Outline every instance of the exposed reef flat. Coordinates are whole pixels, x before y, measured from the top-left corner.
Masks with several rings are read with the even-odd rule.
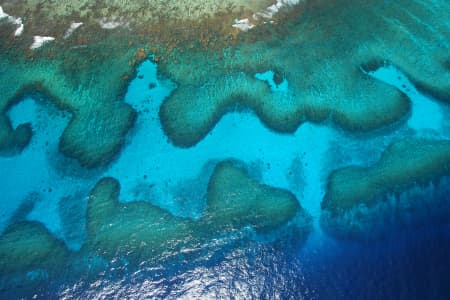
[[[64,264],[70,265],[84,257],[122,258],[134,265],[156,259],[164,259],[165,255],[178,255],[183,249],[190,250],[203,248],[212,238],[240,231],[247,226],[264,233],[277,229],[285,225],[296,217],[300,219],[301,240],[305,240],[310,230],[310,218],[301,207],[294,195],[287,191],[266,186],[250,178],[245,170],[234,162],[227,161],[218,164],[210,180],[207,197],[208,207],[204,215],[197,221],[176,217],[158,207],[142,202],[135,202],[123,204],[118,202],[119,184],[114,178],[103,178],[93,190],[88,201],[87,224],[87,239],[79,252],[70,251],[43,228],[39,223],[27,222],[11,225],[0,238],[0,257],[1,275],[7,275],[13,272],[24,272],[42,269],[51,274],[57,271]]]
[[[73,24],[82,23],[82,28],[73,30],[69,34],[87,28],[91,30],[112,30],[120,28],[139,34],[146,35],[147,40],[159,42],[169,42],[173,47],[181,41],[192,41],[206,44],[217,39],[213,36],[217,34],[227,39],[234,39],[240,30],[232,26],[238,19],[251,17],[254,13],[262,11],[277,2],[283,5],[280,11],[286,11],[299,1],[264,0],[260,1],[248,0],[202,1],[197,0],[187,1],[147,1],[143,0],[133,1],[87,1],[83,0],[71,1],[45,1],[27,0],[25,1],[0,1],[4,11],[10,15],[19,16],[26,20],[24,27],[25,34],[32,32],[54,37],[58,39],[66,38],[69,31]],[[259,20],[252,19],[252,23],[262,23],[266,18]]]
[[[348,167],[334,171],[329,177],[327,191],[322,204],[323,213],[321,219],[322,223],[327,230],[342,235],[350,235],[357,234],[361,236],[374,235],[390,225],[409,224],[416,224],[430,219],[436,220],[442,218],[447,219],[450,206],[448,199],[448,177],[450,173],[450,141],[442,141],[415,139],[409,139],[393,143],[386,150],[379,161],[370,167]]]
[[[230,13],[257,12],[265,8],[276,1],[265,0],[261,1],[243,0],[203,1],[198,0],[182,1],[172,1],[168,2],[160,1],[147,1],[143,0],[131,1],[122,1],[118,0],[108,1],[95,1],[95,3],[87,0],[65,1],[48,1],[26,0],[21,2],[13,1],[2,1],[5,10],[13,11],[15,15],[24,15],[30,11],[34,12],[45,21],[57,18],[65,19],[75,16],[81,18],[99,21],[122,22],[138,24],[147,23],[155,23],[161,18],[177,20],[195,20],[208,17],[211,18],[218,14]]]

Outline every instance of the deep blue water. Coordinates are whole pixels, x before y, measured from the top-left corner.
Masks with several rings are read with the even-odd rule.
[[[122,266],[96,278],[64,278],[65,282],[57,281],[52,284],[35,286],[33,291],[41,298],[51,298],[62,297],[66,299],[131,297],[136,299],[153,298],[253,298],[312,299],[446,299],[449,292],[450,266],[449,256],[450,244],[450,225],[430,225],[425,227],[391,232],[389,237],[378,242],[329,243],[316,250],[298,248],[289,241],[268,245],[252,242],[242,243],[221,249],[205,258],[195,257],[181,258],[177,261],[156,266],[143,265],[140,270],[127,270]],[[3,291],[2,299],[14,298],[23,291],[12,290],[12,292]]]

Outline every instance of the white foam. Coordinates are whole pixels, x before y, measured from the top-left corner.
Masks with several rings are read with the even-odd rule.
[[[249,19],[247,18],[239,20],[235,20],[235,24],[231,25],[236,28],[237,28],[242,31],[247,31],[255,27],[255,25],[250,23]]]
[[[19,18],[13,23],[19,26],[18,27],[14,32],[14,34],[16,37],[22,35],[24,28],[24,23],[23,25],[22,20],[23,19]]]
[[[16,37],[21,35],[22,34],[24,29],[24,25],[21,18],[16,18],[4,12],[2,7],[0,5],[0,19],[2,19],[7,18],[8,22],[9,22],[18,26],[19,27],[15,30],[14,34]]]
[[[282,9],[282,8],[294,6],[300,3],[302,1],[298,0],[277,0],[277,2],[276,3],[269,6],[265,9],[262,11],[255,13],[253,16],[254,19],[257,20],[262,17],[262,18],[266,19],[270,19]]]
[[[294,6],[300,3],[302,0],[277,0],[277,2],[267,7],[261,11],[253,13],[252,18],[256,21],[263,19],[271,19],[283,8]],[[255,27],[255,25],[250,23],[251,22],[247,19],[237,20],[232,26],[237,28],[244,32],[249,30]]]
[[[117,28],[121,26],[127,26],[128,24],[124,22],[120,21],[116,21],[100,20],[98,23],[102,29],[111,30]]]
[[[81,22],[72,22],[68,29],[66,31],[63,37],[65,39],[69,38],[75,31],[77,29],[84,24]]]
[[[4,12],[2,6],[0,6],[0,19],[6,18],[10,16]]]
[[[54,41],[55,39],[54,37],[46,36],[34,36],[34,41],[32,45],[31,44],[30,49],[35,49],[39,48],[45,44],[51,41]]]

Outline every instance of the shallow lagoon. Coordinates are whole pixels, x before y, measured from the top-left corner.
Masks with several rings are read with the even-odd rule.
[[[305,120],[292,132],[278,132],[257,112],[239,102],[225,112],[203,138],[190,147],[178,147],[162,125],[160,108],[183,83],[177,83],[159,70],[153,55],[150,60],[142,60],[128,83],[122,100],[136,111],[136,118],[119,151],[110,162],[95,168],[85,168],[74,158],[66,157],[60,150],[60,138],[73,116],[72,111],[56,107],[51,99],[41,94],[27,94],[6,110],[12,129],[30,121],[33,135],[22,151],[7,152],[0,159],[2,188],[0,258],[5,271],[1,273],[2,297],[13,298],[24,296],[82,298],[123,296],[184,298],[241,297],[326,299],[335,298],[446,298],[446,278],[450,277],[448,215],[449,135],[448,106],[418,90],[406,75],[389,62],[372,68],[358,70],[366,79],[395,88],[408,98],[409,112],[391,124],[369,131],[350,131],[340,126],[331,118],[312,122]],[[263,70],[242,72],[229,78],[242,78],[274,99],[286,101],[296,97],[294,83],[268,66]],[[11,263],[14,253],[29,255],[30,261]],[[349,191],[353,194],[370,195],[347,201]],[[394,178],[391,183],[378,186],[381,178]],[[371,197],[373,185],[382,194]],[[360,177],[346,175],[356,169]],[[211,89],[207,84],[192,89]],[[343,185],[330,185],[339,179]],[[398,148],[405,151],[405,155],[398,155]],[[35,241],[26,237],[31,233]]]
[[[365,246],[337,240],[323,233],[319,220],[321,213],[320,204],[325,192],[327,176],[335,168],[350,165],[370,165],[377,161],[387,145],[393,141],[406,137],[421,137],[447,139],[445,120],[440,116],[445,112],[434,101],[420,93],[404,78],[412,104],[412,114],[404,125],[388,134],[381,136],[354,136],[325,125],[304,124],[293,134],[278,134],[268,129],[250,111],[226,114],[205,139],[192,148],[184,149],[173,146],[162,131],[158,115],[158,107],[176,85],[168,79],[158,78],[156,65],[147,60],[137,69],[137,76],[130,84],[125,99],[138,113],[137,121],[120,155],[109,167],[102,170],[85,171],[72,159],[65,158],[57,152],[58,139],[68,122],[68,113],[59,111],[44,99],[36,100],[27,98],[12,108],[9,113],[14,128],[24,122],[31,122],[35,133],[30,144],[21,154],[1,159],[5,183],[3,193],[10,201],[3,203],[3,229],[14,219],[20,218],[42,222],[52,234],[61,239],[73,250],[79,250],[85,239],[86,202],[90,191],[100,178],[109,176],[117,179],[121,185],[120,201],[124,203],[137,200],[146,201],[161,207],[174,215],[195,220],[201,218],[206,208],[206,193],[209,179],[217,162],[230,158],[238,160],[245,164],[254,177],[271,186],[282,188],[292,191],[313,218],[314,229],[305,246],[300,248],[300,256],[294,258],[293,267],[311,260],[320,265],[316,253],[320,253],[325,261],[339,254],[346,256],[351,248]],[[389,83],[401,87],[395,80],[399,78],[392,67],[376,74]],[[21,206],[25,207],[29,201],[30,209],[19,214]],[[382,255],[395,255],[378,246]],[[286,93],[289,91],[273,88],[273,93]],[[427,113],[434,116],[432,123],[426,121]],[[330,254],[323,249],[333,249]],[[264,244],[251,247],[263,248]],[[21,189],[13,188],[20,183]],[[263,238],[271,240],[277,236]]]

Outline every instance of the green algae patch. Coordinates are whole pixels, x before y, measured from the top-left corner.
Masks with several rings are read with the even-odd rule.
[[[42,224],[35,222],[20,222],[10,226],[0,237],[0,275],[5,276],[20,272],[32,271],[38,269],[45,269],[48,271],[56,270],[65,265],[66,261],[69,256],[69,252],[62,241],[56,240],[45,228]]]
[[[398,194],[417,185],[423,186],[442,177],[450,174],[450,141],[436,141],[416,139],[408,139],[391,144],[386,150],[379,161],[374,165],[368,168],[358,167],[350,167],[338,170],[331,174],[328,183],[327,192],[322,203],[323,210],[339,214],[361,205],[368,207],[374,206],[377,201],[390,194]]]

